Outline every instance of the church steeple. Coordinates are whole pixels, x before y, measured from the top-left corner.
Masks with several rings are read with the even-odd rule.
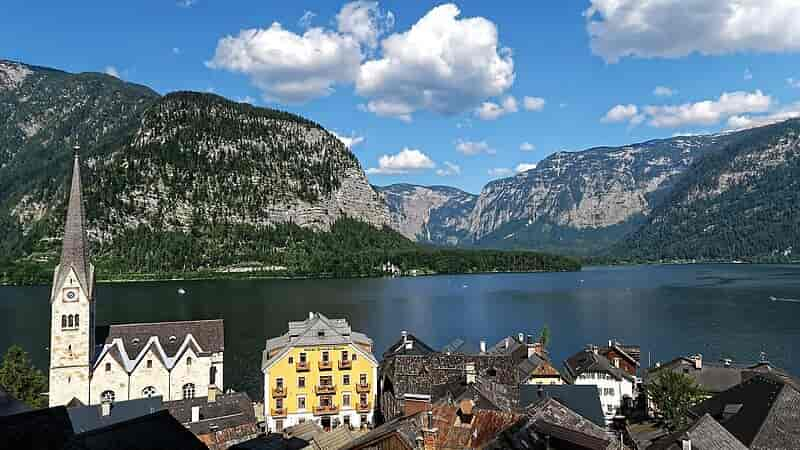
[[[54,290],[63,285],[64,281],[69,275],[72,269],[80,286],[91,301],[94,281],[94,269],[89,260],[89,249],[86,228],[86,220],[82,196],[82,187],[81,183],[79,147],[77,145],[74,149],[74,158],[70,193],[64,231],[63,244],[60,263],[56,270],[54,282]]]

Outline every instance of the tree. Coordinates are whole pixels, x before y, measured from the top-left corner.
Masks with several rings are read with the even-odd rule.
[[[541,344],[543,349],[546,349],[550,341],[550,334],[549,327],[545,324],[540,333],[539,340]]]
[[[667,428],[671,430],[676,430],[688,424],[687,413],[690,408],[702,400],[704,392],[690,376],[670,370],[664,370],[647,389],[650,398],[654,403],[658,413]]]
[[[46,397],[40,394],[48,392],[47,380],[43,373],[32,365],[28,355],[21,347],[14,345],[8,349],[0,366],[0,385],[12,396],[34,408],[47,407]]]

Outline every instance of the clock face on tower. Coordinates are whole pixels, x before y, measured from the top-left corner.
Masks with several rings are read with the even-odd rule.
[[[77,292],[74,290],[68,290],[65,294],[65,301],[77,301],[78,297]]]

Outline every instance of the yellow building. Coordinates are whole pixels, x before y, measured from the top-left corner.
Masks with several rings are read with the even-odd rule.
[[[364,334],[352,331],[346,319],[330,319],[321,314],[311,312],[307,320],[289,323],[287,334],[267,340],[263,356],[262,369],[264,376],[266,424],[269,430],[279,432],[284,428],[308,421],[314,421],[327,430],[343,425],[359,427],[372,423],[375,399],[378,362],[372,353],[372,340]]]

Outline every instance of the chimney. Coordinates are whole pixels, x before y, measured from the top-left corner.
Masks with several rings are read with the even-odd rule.
[[[475,366],[475,362],[467,362],[465,366],[466,378],[466,384],[472,384],[476,383],[477,379],[477,375]]]
[[[106,417],[110,415],[112,406],[111,402],[105,401],[101,403],[101,416]]]
[[[200,407],[198,406],[192,406],[191,411],[191,422],[194,423],[199,422],[200,418]]]
[[[525,343],[525,336],[522,332],[518,333],[518,341],[521,343]]]
[[[529,334],[527,335],[527,339],[526,343],[529,345],[532,345],[534,343],[533,336]]]
[[[309,320],[310,320],[314,319],[315,315],[314,312],[309,312]]]
[[[682,439],[681,442],[682,446],[682,450],[692,450],[692,443],[690,439]]]
[[[480,353],[485,354],[486,352],[486,341],[484,340],[480,340]]]
[[[695,369],[697,370],[701,370],[702,368],[702,354],[698,354],[693,357],[694,365]]]
[[[434,417],[432,411],[427,411],[425,418],[425,422],[422,432],[423,430],[424,450],[437,450],[437,437],[438,429],[434,425]]]
[[[608,342],[608,346],[609,348],[612,347],[613,343],[613,340],[609,339]]]
[[[209,386],[208,391],[208,398],[207,396],[208,403],[214,403],[216,402],[217,392],[218,390],[216,386],[212,384],[212,385]]]
[[[402,342],[404,343],[406,342],[408,337],[408,333],[406,330],[402,330],[401,332]]]
[[[508,349],[510,344],[510,337],[506,337],[504,340],[504,345],[506,349]]]

